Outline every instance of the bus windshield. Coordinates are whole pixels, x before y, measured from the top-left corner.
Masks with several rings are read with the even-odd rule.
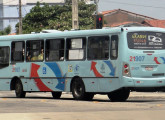
[[[130,32],[127,34],[128,48],[132,49],[136,49],[151,50],[160,50],[165,49],[165,33],[157,32],[141,31],[139,32]]]

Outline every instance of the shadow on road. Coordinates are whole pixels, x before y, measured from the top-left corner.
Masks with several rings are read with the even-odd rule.
[[[57,100],[70,101],[68,100],[72,101],[70,100],[75,101],[82,101],[80,100],[74,100],[74,98],[66,98],[54,99],[51,97],[44,97],[38,96],[40,97],[34,96],[28,96],[24,98],[17,98],[14,96],[10,97],[0,97],[0,98],[4,99],[8,98],[8,99],[12,98],[10,99],[36,99],[41,100],[45,99],[50,100]],[[164,101],[165,103],[165,99],[162,98],[161,100],[160,98],[158,99],[154,98],[154,101],[153,98],[149,99],[143,98],[145,99],[129,99],[126,101],[122,103],[139,103],[154,102],[163,102]],[[94,99],[90,101],[84,101],[87,102],[111,102],[111,101],[110,100],[106,100],[100,99],[102,100],[98,99]],[[112,102],[113,104],[114,103],[116,102]]]

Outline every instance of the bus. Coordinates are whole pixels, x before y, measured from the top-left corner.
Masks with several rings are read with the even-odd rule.
[[[88,30],[83,30],[67,31],[51,33],[44,33],[28,34],[8,36],[0,36],[0,91],[8,91],[15,90],[16,97],[21,98],[25,98],[26,93],[37,92],[50,92],[55,99],[60,99],[62,92],[71,92],[75,100],[92,100],[95,94],[107,94],[111,101],[125,101],[128,99],[130,92],[135,91],[141,92],[154,91],[159,91],[165,88],[165,29],[161,28],[147,27],[116,27],[116,28]]]

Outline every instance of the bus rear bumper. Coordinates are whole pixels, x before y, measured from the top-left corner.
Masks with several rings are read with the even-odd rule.
[[[144,78],[128,77],[123,77],[122,82],[123,80],[122,84],[123,82],[123,87],[132,90],[130,91],[145,92],[152,92],[161,91],[165,91],[165,77],[157,78]]]
[[[129,77],[123,77],[124,87],[165,87],[165,77],[153,78],[143,78]]]

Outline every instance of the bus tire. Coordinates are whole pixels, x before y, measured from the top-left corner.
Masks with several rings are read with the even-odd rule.
[[[17,80],[15,86],[15,93],[17,98],[25,98],[26,94],[25,90],[24,92],[23,90],[23,86],[20,80]]]
[[[75,100],[84,100],[85,94],[85,87],[83,82],[81,78],[75,78],[72,83],[71,87],[71,91],[73,96]]]
[[[112,92],[108,94],[109,99],[113,102],[123,102],[127,100],[129,96],[130,92],[130,90],[126,89],[119,89],[121,90],[117,90]]]
[[[54,99],[60,99],[60,98],[62,94],[62,92],[52,92],[52,95]]]
[[[87,93],[85,90],[85,86],[81,78],[75,78],[77,79],[73,80],[71,87],[71,91],[73,96],[75,100],[85,100],[89,101],[93,99],[94,95],[94,93]]]
[[[71,88],[72,94],[75,100],[84,100],[85,98],[85,87],[83,82],[81,78],[77,78],[74,80],[73,81]]]

